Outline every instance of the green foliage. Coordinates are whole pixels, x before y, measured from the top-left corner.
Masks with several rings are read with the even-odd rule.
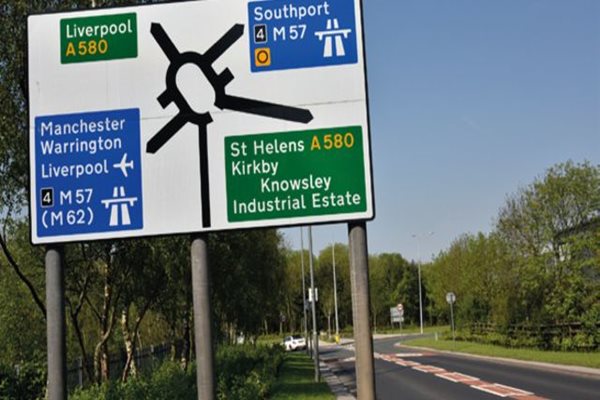
[[[221,400],[251,400],[266,399],[272,388],[284,356],[283,350],[277,346],[271,348],[264,346],[253,347],[249,346],[229,346],[219,348],[216,355],[217,387],[217,398]],[[195,366],[184,371],[179,364],[174,362],[166,362],[149,375],[131,379],[124,383],[120,382],[112,382],[94,386],[86,389],[78,389],[69,398],[76,400],[168,400],[172,399],[185,400],[192,400],[197,398],[196,391],[196,375]]]
[[[375,326],[390,324],[390,307],[396,307],[398,303],[402,303],[405,311],[405,324],[419,322],[418,280],[418,275],[417,266],[408,262],[398,254],[383,253],[375,256],[371,256],[369,260],[369,275],[371,288],[370,292],[371,308],[373,316],[373,322]]]
[[[264,346],[256,347],[242,346],[221,347],[217,353],[217,372],[218,398],[223,400],[228,399],[265,399],[270,392],[283,359],[283,349],[279,346],[268,347]]]
[[[17,280],[11,269],[1,260],[0,265],[0,364],[14,365],[19,363],[45,360],[46,334],[44,317],[32,300],[26,286]],[[44,274],[43,263],[43,255],[39,249],[33,248],[29,245],[28,232],[28,225],[20,223],[12,223],[7,226],[7,234],[14,238],[11,247],[14,251],[12,256],[23,266],[23,270],[37,287],[43,287]]]
[[[212,303],[216,325],[221,328],[222,335],[232,343],[237,333],[242,333],[248,338],[254,338],[263,330],[265,321],[275,323],[279,320],[285,269],[285,259],[281,235],[275,230],[250,230],[242,232],[229,232],[210,235],[209,243],[213,296]]]
[[[545,175],[507,200],[506,204],[500,211],[495,230],[488,235],[464,235],[454,242],[448,250],[441,253],[427,269],[426,282],[438,319],[448,321],[449,307],[445,301],[445,292],[452,291],[456,293],[455,314],[458,326],[466,328],[462,336],[468,340],[512,346],[528,346],[547,349],[577,350],[592,350],[600,347],[597,328],[600,321],[600,167],[585,163],[576,165],[570,162],[551,167]],[[485,332],[473,330],[473,325],[483,323],[494,327]]]
[[[0,364],[0,400],[25,399],[43,399],[46,382],[46,374],[44,365],[36,363],[23,363],[16,367]]]
[[[319,302],[317,303],[318,309],[323,317],[323,322],[321,326],[328,329],[330,327],[324,323],[326,319],[331,326],[331,331],[335,330],[334,318],[335,308],[333,286],[333,248],[330,246],[323,249],[320,253],[316,261],[315,274],[315,285],[318,289]],[[351,305],[351,295],[350,272],[348,253],[348,246],[336,242],[335,249],[336,282],[338,307],[338,316],[340,328],[352,322]]]

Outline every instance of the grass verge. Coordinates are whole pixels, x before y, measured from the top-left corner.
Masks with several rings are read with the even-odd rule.
[[[424,338],[412,340],[402,343],[411,346],[415,346],[426,347],[441,350],[445,350],[485,356],[499,357],[530,361],[579,366],[595,368],[600,368],[600,352],[582,353],[584,352],[566,352],[548,351],[520,348],[506,348],[501,346],[461,341],[440,340],[436,341],[434,339]]]
[[[284,362],[281,368],[279,376],[273,388],[271,400],[331,400],[335,398],[325,382],[314,383],[314,365],[312,360],[303,352],[294,352],[286,355]]]

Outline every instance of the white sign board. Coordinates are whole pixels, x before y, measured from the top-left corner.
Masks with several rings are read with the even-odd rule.
[[[390,310],[390,314],[391,322],[394,323],[399,323],[404,322],[403,311],[402,311],[397,307],[391,307]]]
[[[29,16],[28,20],[31,206],[32,242],[37,244],[234,229],[370,219],[374,217],[361,4],[359,0],[298,0],[293,2],[246,0],[208,0]]]
[[[448,304],[453,304],[456,300],[456,295],[452,292],[448,292],[446,295],[446,300]]]

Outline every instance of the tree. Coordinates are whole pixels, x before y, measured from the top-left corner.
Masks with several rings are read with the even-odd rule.
[[[284,273],[285,259],[283,253],[281,234],[274,230],[248,230],[250,231],[221,233],[211,235],[209,245],[213,292],[213,305],[216,320],[227,339],[233,342],[239,333],[251,338],[256,337],[264,325],[264,320],[279,321],[280,314],[285,311],[281,292]]]
[[[408,263],[400,254],[390,253],[384,253],[376,256],[372,256],[369,262],[369,272],[371,291],[370,289],[371,310],[373,321],[373,325],[376,331],[378,321],[390,321],[389,308],[396,307],[398,303],[402,303],[405,305],[405,311],[408,304],[404,303],[407,298],[406,287],[399,287],[408,272]]]
[[[309,286],[308,283],[308,252],[286,250],[286,260],[285,271],[282,285],[282,292],[286,310],[285,313],[289,331],[292,332],[299,330],[303,330],[304,326],[303,320],[304,316],[303,308],[304,304],[303,295],[307,300],[307,293],[302,293],[302,279],[304,279],[304,286],[306,291]],[[302,275],[302,262],[301,257],[304,257],[304,278]]]
[[[352,325],[352,306],[348,246],[335,242],[336,280],[338,303],[338,319],[341,330],[347,325]],[[328,246],[320,252],[316,263],[315,272],[315,284],[319,291],[319,300],[318,307],[328,321],[329,330],[331,330],[331,319],[334,314],[333,279],[333,260],[332,247]]]
[[[141,324],[150,308],[162,298],[166,287],[166,274],[163,266],[170,254],[162,251],[161,240],[130,240],[121,242],[117,245],[116,267],[126,272],[123,282],[123,293],[120,300],[121,316],[121,326],[126,354],[126,361],[122,373],[122,380],[126,381],[130,373],[136,376],[137,370],[134,359]],[[130,323],[132,315],[135,315],[132,326]]]
[[[494,232],[488,234],[464,235],[453,242],[449,249],[440,253],[425,271],[425,280],[437,318],[446,319],[447,307],[444,297],[446,292],[453,291],[457,294],[456,312],[458,321],[463,323],[490,322],[503,328],[516,323],[538,324],[547,323],[598,322],[600,308],[596,306],[600,300],[600,259],[598,255],[600,247],[600,167],[588,163],[576,164],[569,162],[551,167],[545,175],[508,198],[505,205],[500,211]]]
[[[497,223],[498,235],[520,259],[521,270],[525,278],[521,293],[525,308],[529,310],[525,316],[540,321],[566,322],[576,320],[588,310],[582,306],[597,297],[593,294],[598,292],[598,279],[585,279],[598,271],[598,262],[593,256],[598,247],[598,226],[591,224],[600,214],[600,166],[593,166],[587,162],[575,164],[571,161],[551,167],[543,178],[539,178],[507,200],[507,204],[500,212]]]

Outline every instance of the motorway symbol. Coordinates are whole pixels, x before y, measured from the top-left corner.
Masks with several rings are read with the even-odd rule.
[[[327,27],[325,31],[319,31],[315,32],[315,36],[317,36],[320,41],[324,41],[324,46],[323,57],[328,58],[333,57],[333,40],[335,40],[335,57],[343,57],[346,55],[344,45],[342,39],[348,39],[349,35],[352,31],[352,29],[340,29],[338,20],[337,18],[327,19]]]
[[[122,186],[117,186],[113,188],[113,198],[101,200],[102,204],[104,204],[107,209],[110,207],[110,219],[109,226],[126,226],[131,225],[131,220],[129,211],[129,207],[134,205],[134,203],[139,199],[136,197],[125,197],[125,188]],[[119,225],[119,219],[121,222]]]
[[[233,73],[227,68],[219,74],[214,70],[213,63],[243,35],[244,26],[238,23],[232,27],[203,54],[189,51],[184,53],[180,53],[163,28],[160,23],[151,23],[151,33],[154,38],[170,61],[166,74],[166,90],[156,99],[164,109],[173,102],[178,108],[180,112],[147,142],[146,152],[154,154],[182,128],[188,123],[197,124],[199,132],[200,172],[202,216],[202,227],[211,227],[208,170],[207,127],[213,120],[209,111],[199,113],[193,110],[176,85],[176,76],[180,68],[187,64],[193,64],[200,69],[215,91],[215,106],[220,109],[224,109],[289,121],[307,124],[313,119],[312,113],[308,110],[241,97],[233,96],[226,93],[226,87],[234,78]]]

